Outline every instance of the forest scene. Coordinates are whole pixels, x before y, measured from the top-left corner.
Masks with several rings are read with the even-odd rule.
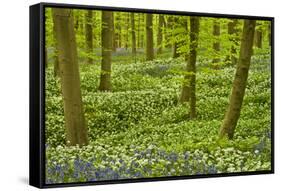
[[[200,175],[260,171],[271,171],[271,21],[245,19],[178,15],[81,9],[56,8],[46,7],[45,12],[45,149],[45,183],[49,184],[162,177]]]

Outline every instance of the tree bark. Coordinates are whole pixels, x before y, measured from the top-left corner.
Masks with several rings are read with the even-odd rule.
[[[102,11],[102,32],[101,36],[102,54],[101,73],[99,90],[102,91],[111,91],[111,61],[112,43],[112,37],[113,31],[112,33],[113,28],[112,23],[112,19],[113,15],[111,11]]]
[[[85,14],[86,25],[85,28],[86,49],[88,54],[89,54],[89,57],[87,57],[87,63],[89,64],[93,64],[93,56],[92,58],[93,50],[93,29],[92,25],[93,21],[92,22],[93,18],[93,11],[91,10],[87,10],[87,11]]]
[[[199,17],[191,16],[190,19],[190,49],[189,64],[189,68],[191,73],[190,78],[190,89],[189,93],[190,101],[190,118],[192,119],[196,118],[196,69],[197,49],[198,45],[199,27],[200,23],[199,22]]]
[[[153,40],[153,21],[152,23],[153,19],[153,15],[149,13],[147,13],[146,16],[146,60],[149,61],[154,59]]]
[[[73,16],[71,9],[59,8],[53,8],[52,10],[54,22],[54,26],[57,39],[58,55],[61,81],[62,93],[64,104],[64,112],[66,131],[66,135],[67,145],[77,145],[82,146],[88,144],[88,139],[86,123],[84,116],[80,83],[79,68],[77,58],[77,48],[74,29]]]
[[[233,84],[232,91],[228,108],[225,115],[220,131],[220,138],[226,137],[232,139],[234,135],[235,128],[239,119],[242,105],[245,92],[250,64],[251,60],[255,30],[256,20],[244,20],[242,39],[241,43],[239,59]]]
[[[162,53],[162,49],[163,33],[164,17],[164,15],[159,15],[158,22],[158,27],[157,42],[157,54],[161,54]]]
[[[213,45],[214,53],[215,53],[214,55],[213,64],[216,64],[220,62],[219,54],[220,50],[220,42],[218,38],[219,38],[220,34],[220,24],[219,22],[215,20],[213,24],[213,35],[215,40],[214,41]]]
[[[131,19],[131,30],[132,34],[131,32],[132,42],[132,53],[135,57],[136,53],[136,39],[135,24],[135,17],[134,13],[130,13]]]

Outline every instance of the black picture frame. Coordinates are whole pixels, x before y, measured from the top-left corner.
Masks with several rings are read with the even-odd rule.
[[[103,184],[129,183],[136,182],[162,181],[184,179],[186,179],[220,177],[252,175],[265,174],[270,174],[274,173],[274,18],[272,17],[224,14],[205,13],[177,11],[149,9],[142,9],[98,6],[70,4],[44,3],[41,3],[30,6],[29,10],[30,16],[30,79],[29,113],[30,117],[29,162],[29,184],[36,187],[41,188],[67,187],[72,186],[98,185]],[[271,170],[248,172],[196,175],[169,177],[149,178],[114,180],[91,182],[63,183],[57,184],[45,184],[45,114],[44,110],[45,106],[45,54],[44,50],[45,44],[45,29],[44,25],[45,21],[45,17],[44,13],[46,7],[51,7],[83,9],[88,9],[131,12],[142,13],[170,14],[175,15],[198,16],[203,17],[228,18],[262,20],[271,21],[271,37],[272,41],[271,50],[271,130],[272,134],[271,151]]]

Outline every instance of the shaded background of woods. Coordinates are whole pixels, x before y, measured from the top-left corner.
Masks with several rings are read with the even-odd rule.
[[[84,114],[80,85],[79,64],[101,64],[99,91],[112,92],[111,73],[113,59],[112,55],[124,50],[131,54],[131,62],[151,61],[166,56],[176,58],[183,57],[186,63],[183,73],[183,79],[181,92],[179,92],[179,103],[190,105],[187,111],[187,119],[191,120],[197,118],[196,107],[196,64],[199,55],[206,60],[206,69],[211,70],[216,70],[228,65],[236,66],[236,71],[230,93],[229,103],[218,137],[232,139],[234,134],[236,125],[239,118],[245,92],[253,47],[262,48],[266,42],[267,46],[271,46],[270,22],[262,21],[218,18],[185,16],[179,16],[156,14],[82,10],[76,10],[57,8],[53,8],[45,12],[51,19],[46,25],[47,40],[46,45],[54,47],[53,53],[53,61],[54,75],[60,80],[64,106],[64,113],[67,145],[88,145],[88,137],[87,126]],[[48,49],[46,47],[46,55],[50,54]],[[46,68],[50,62],[46,60]]]

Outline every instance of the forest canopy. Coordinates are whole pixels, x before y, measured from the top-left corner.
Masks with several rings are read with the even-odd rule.
[[[271,169],[271,20],[263,20],[208,17],[116,11],[57,8],[45,8],[45,37],[46,109],[46,184],[141,178],[227,173],[236,172],[267,171]]]

